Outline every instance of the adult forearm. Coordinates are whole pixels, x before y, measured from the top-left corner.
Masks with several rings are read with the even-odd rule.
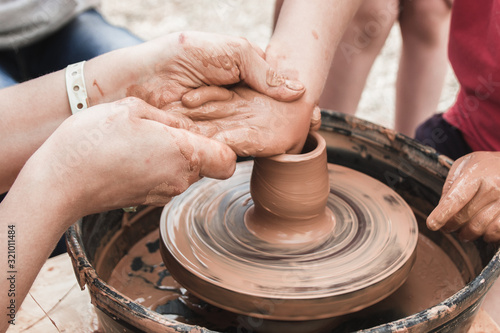
[[[1,114],[0,127],[0,153],[3,157],[0,161],[0,193],[7,191],[14,181],[26,161],[71,113],[70,107],[66,90],[65,70],[61,70],[30,81],[0,90],[0,110]],[[126,83],[131,82],[134,71],[127,69],[126,64],[132,63],[129,55],[122,51],[102,56],[87,62],[84,68],[84,75],[88,94],[89,106],[120,99],[126,96]]]
[[[287,80],[277,75],[269,75],[275,73],[248,41],[239,38],[203,33],[178,33],[168,35],[140,45],[114,51],[91,60],[85,64],[84,73],[89,105],[92,106],[121,99],[127,96],[137,97],[158,109],[164,109],[169,103],[180,101],[183,95],[192,90],[203,86],[220,85],[225,86],[234,84],[242,80],[252,88],[279,101],[292,101],[302,96],[305,87],[299,82]],[[71,113],[66,92],[65,71],[63,70],[5,90],[0,90],[0,154],[5,157],[0,161],[0,193],[9,188],[25,162],[31,155]],[[268,83],[269,76],[274,80]]]
[[[292,1],[285,1],[282,7],[275,30],[266,51],[266,59],[270,65],[275,67],[290,78],[300,80],[306,87],[306,92],[302,99],[309,104],[316,105],[322,92],[335,51],[347,26],[360,4],[361,0],[325,0],[317,1],[296,0]]]

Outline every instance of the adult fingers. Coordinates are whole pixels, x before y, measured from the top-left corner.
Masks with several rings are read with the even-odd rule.
[[[155,205],[160,206],[166,204],[172,196],[178,195],[185,191],[190,185],[205,176],[218,179],[225,179],[230,177],[234,172],[236,164],[236,155],[228,146],[200,135],[181,129],[169,128],[164,128],[168,133],[167,140],[161,140],[166,146],[163,148],[167,151],[171,151],[173,146],[177,146],[177,156],[168,156],[164,162],[168,167],[169,163],[174,163],[170,167],[168,172],[175,174],[167,174],[163,180],[148,192],[144,205]],[[156,151],[163,149],[159,145],[156,149]]]
[[[217,85],[226,84],[232,84],[243,81],[255,90],[277,100],[284,101],[293,101],[301,97],[305,93],[305,88],[303,84],[297,80],[290,80],[282,75],[279,75],[275,69],[270,68],[269,64],[265,61],[263,52],[258,50],[255,46],[243,38],[230,38],[226,36],[219,36],[211,34],[193,33],[186,34],[182,33],[179,37],[184,48],[189,50],[190,60],[197,62],[202,59],[203,67],[201,70],[196,70],[202,75],[198,78],[203,82]],[[212,67],[206,65],[212,65],[220,70],[213,71]]]
[[[317,106],[315,106],[311,117],[310,126],[310,130],[319,130],[319,129],[321,125],[321,111],[319,107]]]
[[[186,132],[190,139],[189,141],[193,142],[194,152],[194,160],[199,161],[200,171],[200,176],[221,179],[229,178],[234,172],[236,165],[236,155],[230,147],[225,144],[194,133]]]
[[[482,181],[481,181],[479,185],[478,190],[472,199],[455,215],[454,219],[461,222],[468,221],[477,214],[483,210],[491,205],[499,209],[498,201],[499,196],[493,192],[489,186]]]
[[[135,118],[152,120],[161,123],[170,127],[184,129],[194,132],[198,132],[197,127],[191,119],[180,112],[175,112],[175,110],[168,112],[159,109],[151,105],[140,99],[133,97],[129,97],[116,102],[119,105],[127,106],[130,111],[130,116]]]
[[[204,86],[199,88],[192,90],[187,93],[183,95],[181,100],[183,105],[189,108],[195,108],[200,106],[210,101],[226,101],[232,98],[234,93],[222,87],[216,86]]]
[[[471,241],[476,239],[485,234],[490,224],[498,220],[500,215],[499,210],[499,205],[497,201],[493,201],[475,214],[472,218],[470,218],[460,231],[459,235],[459,239]]]
[[[138,99],[134,99],[129,102],[138,106],[131,109],[131,114],[137,118],[149,120],[158,122],[173,128],[167,128],[175,135],[183,138],[180,142],[181,146],[183,142],[188,143],[193,147],[194,153],[184,156],[188,159],[193,156],[192,163],[200,165],[200,176],[205,176],[213,178],[222,179],[230,177],[234,171],[235,166],[236,156],[232,150],[226,145],[222,143],[186,130],[190,130],[192,126],[196,126],[191,120],[187,121],[184,116],[178,114],[174,115],[158,109]],[[182,118],[182,124],[176,122],[175,124],[180,126],[170,126],[172,119],[177,117]]]
[[[261,58],[265,59],[266,57],[265,52],[256,44],[250,41],[249,42],[250,44],[254,50],[258,53]]]
[[[240,72],[240,78],[249,85],[253,89],[277,100],[286,102],[296,100],[302,96],[305,91],[305,87],[300,81],[287,79],[285,76],[279,74],[275,69],[271,68],[267,62],[256,52],[249,43],[247,47],[241,48],[240,52],[242,52],[242,62],[239,66]]]
[[[230,128],[218,131],[212,138],[218,141],[226,143],[229,146],[235,151],[238,156],[245,156],[266,157],[284,153],[286,152],[286,142],[284,141],[280,142],[279,138],[274,138],[272,134],[262,130],[264,129],[245,126],[236,126]]]
[[[469,162],[473,156],[474,155],[470,154],[460,158],[454,162],[449,172],[442,190],[442,197],[446,196],[446,195],[455,181],[460,177],[467,168],[467,166]]]

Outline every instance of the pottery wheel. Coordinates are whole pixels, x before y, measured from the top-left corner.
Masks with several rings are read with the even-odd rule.
[[[253,205],[249,185],[253,162],[238,163],[234,176],[223,181],[206,178],[194,184],[185,192],[171,201],[163,210],[160,226],[162,256],[173,277],[194,294],[211,304],[230,311],[262,318],[281,320],[308,320],[332,317],[360,310],[383,299],[397,289],[405,280],[414,262],[418,233],[416,220],[411,210],[401,197],[386,185],[362,173],[338,165],[328,164],[330,190],[327,205],[335,217],[333,231],[319,242],[305,246],[279,249],[256,236],[247,229],[244,220],[245,212]]]

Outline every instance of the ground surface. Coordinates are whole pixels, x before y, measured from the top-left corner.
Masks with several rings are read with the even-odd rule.
[[[103,0],[101,11],[113,23],[125,27],[146,40],[171,32],[185,30],[196,30],[222,33],[245,37],[264,49],[270,37],[274,5],[272,0],[107,0]],[[59,330],[50,322],[29,295],[23,305],[26,310],[19,315],[19,325],[10,327],[8,332],[93,332],[95,323],[89,312],[91,308],[86,292],[80,292],[71,270],[68,257],[64,255],[53,259],[47,263],[31,291],[34,296],[49,313],[59,327]],[[362,97],[357,116],[377,123],[387,127],[393,127],[394,99],[394,85],[401,41],[398,27],[395,26],[372,70]],[[438,109],[443,111],[453,103],[457,89],[456,81],[450,70]],[[471,332],[493,332],[491,328],[480,326],[484,323],[477,320],[477,324]],[[46,283],[58,280],[58,285],[51,288],[60,288],[56,294],[55,289],[48,289]],[[40,293],[47,293],[47,288],[51,293],[47,298]],[[500,292],[500,286],[497,282],[495,293]],[[80,304],[80,308],[75,307],[75,303]],[[59,283],[62,279],[66,284]],[[71,317],[75,320],[66,320]]]

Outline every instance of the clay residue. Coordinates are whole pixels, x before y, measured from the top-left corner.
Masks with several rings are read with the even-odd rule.
[[[207,49],[190,47],[184,50],[189,58],[193,58],[201,62],[203,66],[208,68],[212,66],[216,68],[222,68],[225,70],[230,70],[235,74],[234,77],[239,77],[239,69],[237,65],[241,60],[239,54],[235,53],[230,56],[226,55],[219,55],[216,53],[210,53],[208,47]]]
[[[381,303],[378,307],[391,307],[398,306],[405,313],[416,313],[436,305],[456,292],[465,286],[465,282],[458,269],[444,251],[428,238],[420,234],[417,249],[417,260],[405,284],[394,294]]]
[[[129,297],[135,302],[142,305],[147,308],[155,310],[158,305],[165,304],[170,300],[178,299],[183,293],[181,285],[176,282],[170,275],[166,269],[161,259],[159,252],[159,241],[158,230],[152,232],[142,239],[129,250],[128,254],[123,257],[114,269],[109,279],[108,283],[116,289]]]
[[[147,88],[148,83],[141,84],[134,84],[127,87],[126,92],[126,97],[136,97],[141,99],[159,109],[163,109],[170,103],[179,99],[175,97],[176,93],[169,89],[156,90]],[[150,86],[155,85],[150,83],[149,83]]]
[[[142,86],[137,84],[133,84],[128,87],[126,91],[126,96],[129,97],[135,97],[145,100],[143,101],[148,101],[150,100],[151,92],[146,89],[146,88]]]
[[[497,325],[492,319],[483,309],[479,309],[477,316],[468,332],[469,333],[500,333],[500,326]]]
[[[118,264],[113,271],[108,283],[116,289],[126,295],[137,303],[161,313],[171,319],[220,331],[231,331],[243,326],[257,333],[267,322],[260,319],[239,316],[210,305],[200,300],[181,287],[179,283],[172,278],[164,266],[158,249],[159,241],[159,231],[155,230],[134,245]],[[457,269],[441,249],[424,236],[420,235],[417,249],[418,257],[413,269],[404,285],[385,301],[366,309],[331,322],[330,326],[317,332],[330,332],[336,325],[352,328],[348,331],[363,329],[405,317],[437,304],[450,294],[457,291],[465,285]],[[445,293],[433,293],[437,284],[447,285]],[[275,328],[286,327],[290,322],[284,322],[282,327],[278,322],[272,322]],[[425,258],[436,258],[433,260],[425,260]],[[304,324],[295,322],[294,326]],[[307,331],[303,325],[303,332]],[[137,223],[143,223],[140,219]],[[315,322],[311,322],[314,328]]]

